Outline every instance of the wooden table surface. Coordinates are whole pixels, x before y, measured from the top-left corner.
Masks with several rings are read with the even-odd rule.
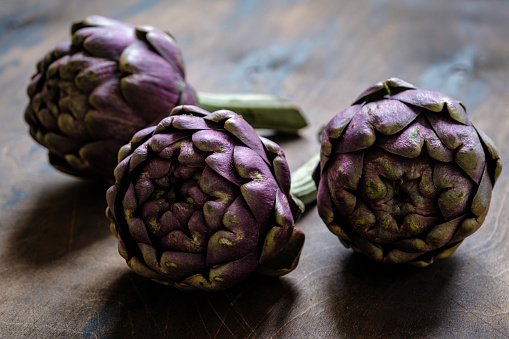
[[[268,1],[246,0],[189,1],[129,0],[2,0],[0,11],[0,338],[395,338],[509,338],[509,150],[509,1],[411,0],[276,0]],[[104,217],[106,187],[57,172],[47,162],[47,151],[30,138],[23,116],[27,102],[26,87],[40,57],[69,36],[70,23],[93,13],[137,24],[150,24],[173,33],[184,52],[189,82],[199,90],[210,92],[256,92],[280,95],[301,107],[310,124],[296,138],[277,138],[294,170],[318,150],[317,132],[335,114],[348,106],[365,87],[394,75],[423,88],[441,91],[464,102],[474,124],[491,136],[499,148],[505,168],[493,193],[490,211],[483,226],[460,246],[454,255],[423,269],[409,266],[386,266],[375,264],[345,248],[320,220],[315,206],[311,206],[297,225],[307,236],[298,269],[279,279],[255,276],[227,291],[186,293],[151,282],[133,274],[117,251],[117,242],[109,230],[109,221]]]

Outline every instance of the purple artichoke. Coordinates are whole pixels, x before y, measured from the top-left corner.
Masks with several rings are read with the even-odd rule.
[[[133,271],[142,276],[183,289],[218,290],[228,288],[244,279],[256,270],[263,274],[279,276],[288,273],[296,267],[305,236],[293,226],[301,211],[300,204],[290,193],[290,172],[283,152],[277,144],[258,136],[252,127],[240,116],[230,111],[222,110],[211,113],[194,106],[182,106],[176,108],[155,127],[150,127],[136,133],[130,143],[119,151],[119,163],[115,171],[116,183],[107,192],[107,214],[112,222],[111,229],[118,239],[119,251]]]
[[[73,24],[71,30],[72,40],[59,45],[41,60],[27,90],[30,100],[25,112],[25,119],[30,127],[30,133],[35,140],[49,150],[49,160],[54,167],[68,174],[106,179],[112,179],[119,148],[127,143],[136,132],[145,127],[156,124],[176,106],[186,104],[193,105],[198,104],[203,108],[211,110],[223,108],[233,109],[241,114],[254,127],[274,130],[285,133],[294,133],[307,124],[297,107],[286,101],[271,95],[197,93],[186,81],[182,54],[174,39],[170,35],[151,26],[136,27],[130,24],[99,16],[92,16]]]
[[[407,262],[420,266],[427,266],[435,260],[451,255],[466,237],[475,232],[482,224],[488,212],[492,190],[502,168],[501,162],[493,142],[470,122],[462,103],[438,92],[418,89],[399,79],[393,78],[366,89],[350,107],[339,113],[328,123],[323,133],[320,163],[315,173],[318,189],[317,205],[320,217],[344,245],[362,253],[372,260],[387,263]]]
[[[30,133],[35,140],[48,149],[51,164],[63,172],[80,176],[110,178],[116,165],[117,154],[120,147],[128,143],[133,134],[166,116],[175,106],[183,104],[196,104],[194,90],[185,80],[184,66],[181,51],[170,35],[150,26],[137,27],[101,16],[91,16],[72,25],[72,40],[59,45],[38,63],[37,70],[28,88],[29,102],[24,117],[30,127]]]

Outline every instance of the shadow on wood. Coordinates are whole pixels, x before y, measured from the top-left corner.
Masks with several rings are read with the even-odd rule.
[[[447,323],[448,305],[454,301],[448,297],[448,291],[455,286],[449,283],[454,280],[457,263],[454,257],[441,260],[426,268],[420,268],[407,265],[390,265],[371,262],[360,254],[352,253],[345,261],[341,271],[337,273],[338,280],[329,282],[329,293],[336,297],[327,299],[329,312],[335,320],[337,332],[349,337],[395,337],[432,336],[434,329],[442,327]]]
[[[133,337],[162,338],[206,338],[238,338],[257,337],[259,332],[263,332],[265,323],[283,324],[297,296],[294,287],[282,278],[270,278],[254,275],[242,283],[226,291],[212,292],[184,292],[169,286],[162,285],[128,272],[121,276],[104,290],[104,300],[106,301],[95,316],[91,318],[83,329],[83,337],[101,337],[106,336],[114,338]]]
[[[84,181],[75,181],[47,187],[41,198],[33,204],[19,223],[10,235],[10,239],[5,242],[10,248],[6,252],[10,254],[7,262],[23,264],[35,269],[61,259],[80,249],[91,245],[96,241],[107,236],[111,236],[109,229],[109,222],[104,213],[106,205],[105,194],[107,186],[99,183]]]

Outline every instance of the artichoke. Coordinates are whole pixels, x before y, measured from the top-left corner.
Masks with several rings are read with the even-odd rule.
[[[492,190],[502,168],[501,162],[493,142],[470,122],[462,103],[438,92],[418,89],[396,77],[374,85],[364,91],[351,106],[334,116],[324,129],[321,146],[320,163],[315,172],[315,180],[318,187],[317,204],[319,214],[331,232],[337,236],[343,244],[378,262],[391,263],[407,262],[419,266],[426,266],[453,253],[467,236],[475,232],[482,224],[488,212]]]
[[[150,26],[136,27],[130,24],[99,16],[91,16],[73,24],[71,30],[72,40],[59,45],[45,56],[37,65],[37,71],[27,89],[30,100],[25,112],[25,120],[29,124],[31,137],[49,150],[49,160],[54,167],[66,173],[79,176],[112,179],[119,148],[127,143],[136,132],[148,126],[156,124],[176,106],[186,104],[199,104],[208,108],[237,108],[255,127],[270,128],[287,132],[294,132],[307,124],[297,109],[287,102],[268,95],[253,96],[237,95],[199,94],[186,82],[182,54],[174,39],[167,33]]]
[[[115,183],[107,192],[107,214],[111,221],[111,229],[118,239],[119,252],[133,271],[142,276],[183,289],[221,290],[240,282],[256,270],[263,274],[277,276],[288,273],[296,267],[305,236],[293,226],[301,212],[301,204],[290,193],[290,172],[283,152],[277,144],[256,134],[253,128],[240,116],[228,110],[221,110],[211,113],[195,106],[180,106],[175,109],[155,127],[146,128],[135,134],[130,143],[120,149],[119,163],[115,170]]]
[[[75,175],[108,178],[112,176],[119,148],[128,142],[134,133],[167,115],[170,110],[179,104],[197,104],[193,89],[186,81],[181,51],[171,36],[151,26],[137,27],[105,17],[91,16],[80,22],[74,23],[71,28],[72,40],[59,45],[41,60],[27,90],[30,100],[25,113],[25,119],[30,127],[30,133],[35,140],[48,149],[51,164],[61,171]]]

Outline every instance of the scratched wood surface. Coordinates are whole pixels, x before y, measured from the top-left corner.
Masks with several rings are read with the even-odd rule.
[[[509,188],[509,2],[500,0],[469,1],[355,0],[350,1],[260,0],[176,1],[142,0],[1,0],[0,11],[0,338],[21,338],[373,338],[504,338],[509,337],[509,203],[506,196]],[[336,113],[346,107],[365,87],[394,75],[424,88],[438,90],[464,101],[472,121],[496,141],[506,168],[496,186],[488,217],[480,230],[466,240],[454,255],[425,269],[376,265],[342,247],[317,216],[316,207],[310,207],[297,226],[308,235],[298,269],[279,280],[255,276],[228,291],[215,293],[185,293],[150,282],[131,273],[117,251],[116,239],[110,234],[105,216],[104,186],[63,175],[48,165],[46,151],[30,138],[22,116],[28,100],[24,90],[40,56],[69,36],[70,23],[90,14],[100,14],[136,24],[151,24],[173,33],[184,51],[189,81],[199,90],[211,92],[261,92],[279,95],[301,106],[310,124],[297,138],[276,139],[284,149],[292,169],[296,169],[318,150],[317,131]]]

